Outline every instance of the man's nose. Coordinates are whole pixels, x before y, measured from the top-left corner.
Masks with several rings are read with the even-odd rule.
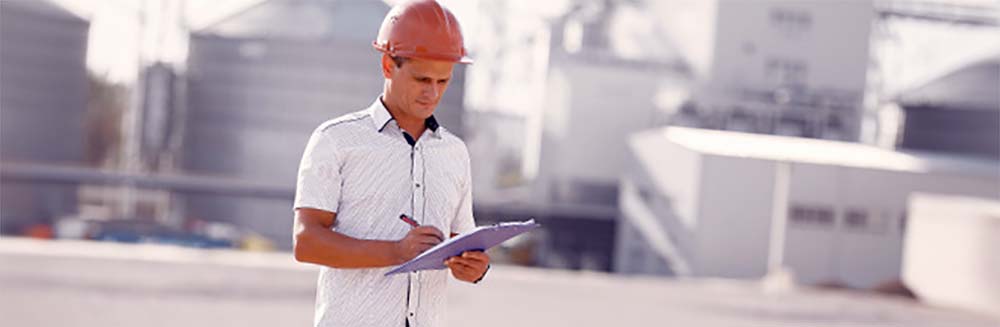
[[[444,90],[444,86],[439,83],[432,83],[424,88],[424,95],[431,98],[436,100],[441,94]]]

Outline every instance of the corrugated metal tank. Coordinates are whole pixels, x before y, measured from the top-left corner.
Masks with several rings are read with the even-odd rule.
[[[905,119],[900,147],[904,149],[923,150],[984,157],[1000,161],[1000,90],[1000,58],[995,57],[972,63],[918,87],[903,93],[899,96],[899,102],[905,113]]]
[[[3,162],[38,162],[68,164],[81,164],[83,160],[84,120],[87,104],[86,52],[89,26],[88,22],[46,1],[0,0],[0,107],[0,156]],[[0,186],[0,200],[3,204],[0,229],[4,233],[17,233],[22,228],[32,223],[49,222],[57,216],[74,212],[76,208],[76,185],[40,185],[4,181]]]
[[[383,80],[379,66],[379,54],[371,46],[383,18],[390,8],[381,1],[325,1],[292,0],[265,2],[193,34],[191,40],[188,67],[188,107],[186,111],[182,167],[188,173],[218,175],[278,185],[294,186],[298,164],[309,135],[323,121],[367,107],[382,92]],[[191,195],[183,197],[187,217],[233,222],[275,240],[279,248],[291,248],[292,199],[262,199],[219,196]],[[456,65],[454,81],[437,113],[440,123],[450,130],[458,131],[461,124],[461,105],[464,69]]]

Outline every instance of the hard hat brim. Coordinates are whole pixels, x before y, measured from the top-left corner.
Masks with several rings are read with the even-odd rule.
[[[408,51],[404,50],[390,51],[383,46],[380,46],[377,42],[373,42],[373,47],[380,52],[393,56],[408,58],[416,58],[421,59],[445,61],[462,64],[471,64],[475,61],[471,57],[464,55],[459,57],[451,55],[422,52]]]

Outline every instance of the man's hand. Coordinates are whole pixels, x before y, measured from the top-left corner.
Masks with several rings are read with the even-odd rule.
[[[456,279],[472,283],[476,282],[479,278],[483,276],[488,268],[490,260],[489,256],[485,253],[480,251],[467,251],[458,256],[449,258],[445,261],[445,265],[451,270],[452,274]]]
[[[443,233],[438,229],[432,226],[421,226],[411,229],[404,238],[396,242],[396,249],[397,257],[400,263],[408,261],[430,248],[442,242],[443,238]]]

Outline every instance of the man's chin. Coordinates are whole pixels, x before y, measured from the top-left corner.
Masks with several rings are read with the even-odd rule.
[[[426,105],[418,104],[416,107],[418,112],[425,118],[427,118],[433,115],[436,106],[434,105]]]

